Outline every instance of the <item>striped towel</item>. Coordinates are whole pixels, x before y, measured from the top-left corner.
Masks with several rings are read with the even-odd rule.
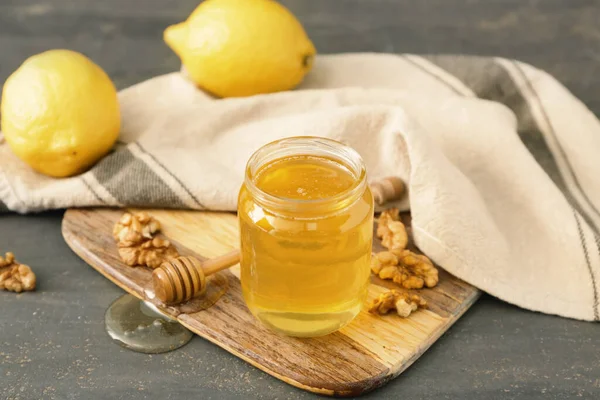
[[[412,211],[414,239],[419,248],[451,273],[493,295],[524,308],[584,320],[600,320],[600,178],[600,124],[593,114],[551,76],[526,64],[499,58],[370,54],[321,55],[300,90],[248,98],[216,100],[195,88],[179,73],[164,75],[125,89],[120,93],[123,121],[119,146],[88,172],[68,179],[52,179],[33,172],[11,154],[7,144],[0,145],[0,209],[25,213],[56,208],[91,206],[141,206],[234,211],[246,160],[260,145],[284,137],[302,135],[326,136],[351,144],[365,159],[371,180],[396,174],[408,182],[409,198],[402,206]]]

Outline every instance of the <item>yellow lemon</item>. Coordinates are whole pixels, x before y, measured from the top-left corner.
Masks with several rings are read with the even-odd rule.
[[[109,151],[117,139],[120,128],[120,114],[116,90],[110,79],[102,69],[83,55],[69,50],[52,50],[30,57],[5,82],[2,95],[1,112],[1,127],[7,142],[15,154],[37,171],[55,177],[65,177],[84,171]]]
[[[291,89],[298,85],[311,68],[316,50],[298,20],[283,6],[272,0],[207,0],[199,5],[186,21],[169,27],[164,31],[164,40],[180,58],[192,80],[200,87],[220,97],[236,97],[281,91]]]

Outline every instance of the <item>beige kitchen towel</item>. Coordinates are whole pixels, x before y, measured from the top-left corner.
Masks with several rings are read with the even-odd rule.
[[[451,56],[425,57],[410,55],[350,54],[318,57],[315,67],[299,90],[247,98],[216,100],[192,86],[179,72],[160,76],[120,92],[123,121],[120,147],[85,174],[67,179],[53,179],[36,174],[12,155],[6,144],[0,146],[0,207],[19,212],[82,206],[142,206],[221,210],[234,210],[247,159],[259,147],[278,138],[302,135],[322,136],[342,141],[357,149],[366,162],[370,180],[396,174],[408,182],[409,200],[404,206],[412,211],[414,239],[419,248],[449,272],[495,296],[528,309],[584,320],[599,320],[600,264],[600,156],[600,123],[587,108],[549,75],[528,65],[505,59]]]

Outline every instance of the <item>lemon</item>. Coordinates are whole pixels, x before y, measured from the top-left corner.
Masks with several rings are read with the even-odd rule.
[[[220,97],[236,97],[281,91],[291,89],[298,85],[310,70],[316,50],[299,21],[283,6],[272,0],[207,0],[199,5],[186,21],[169,27],[164,31],[164,40],[180,58],[191,79],[200,87]]]
[[[111,149],[118,136],[120,128],[120,114],[116,91],[112,82],[103,70],[83,55],[69,50],[52,50],[30,57],[5,82],[2,95],[1,112],[1,127],[7,142],[14,153],[33,168],[41,173],[56,177],[70,176],[83,171],[97,161]]]

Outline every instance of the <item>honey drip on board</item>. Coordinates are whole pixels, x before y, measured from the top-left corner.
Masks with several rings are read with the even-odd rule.
[[[119,344],[134,351],[153,354],[171,351],[183,346],[191,340],[194,334],[178,322],[162,313],[150,302],[143,301],[132,295],[126,294],[113,302],[106,312],[105,317],[105,328],[110,337]],[[223,273],[218,273],[207,277],[207,287],[205,293],[175,307],[175,313],[193,313],[210,308],[227,292],[229,287],[227,275]]]
[[[319,336],[335,331],[353,319],[359,312],[366,295],[370,272],[369,267],[372,243],[373,199],[369,189],[346,208],[318,218],[296,212],[275,214],[254,201],[248,190],[243,188],[240,194],[239,209],[242,249],[241,276],[243,293],[248,307],[259,320],[278,332],[294,336]],[[259,189],[282,200],[326,200],[349,192],[357,183],[357,179],[346,166],[332,159],[316,156],[294,156],[273,160],[257,172],[254,183]]]
[[[188,343],[193,336],[192,332],[185,328],[175,320],[165,316],[150,304],[131,295],[127,294],[112,302],[105,315],[105,323],[106,331],[113,340],[123,346],[134,351],[153,354],[166,352],[174,350]]]

